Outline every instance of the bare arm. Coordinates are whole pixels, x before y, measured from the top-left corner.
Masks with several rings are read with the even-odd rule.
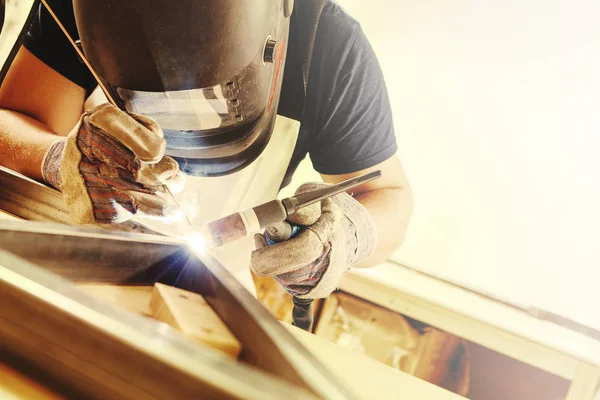
[[[372,171],[381,170],[383,174],[381,178],[353,189],[353,195],[368,211],[374,221],[377,228],[379,243],[373,254],[364,261],[354,267],[362,268],[374,266],[384,261],[402,244],[413,209],[413,203],[412,192],[402,166],[398,158],[395,156],[368,169],[349,174],[337,175],[322,175],[323,180],[328,183],[336,183]]]
[[[0,151],[3,155],[0,159],[0,164],[37,180],[41,180],[41,162],[47,148],[57,139],[57,135],[66,135],[74,126],[82,113],[85,96],[85,90],[58,73],[38,59],[26,49],[22,47],[16,57],[0,89]]]

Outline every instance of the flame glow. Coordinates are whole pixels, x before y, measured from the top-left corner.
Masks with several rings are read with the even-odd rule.
[[[207,242],[203,235],[198,232],[194,232],[187,238],[188,244],[193,250],[194,250],[201,254],[205,252],[207,246]]]

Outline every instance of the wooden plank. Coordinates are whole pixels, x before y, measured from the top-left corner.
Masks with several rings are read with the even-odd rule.
[[[571,380],[574,376],[579,361],[585,361],[600,367],[600,342],[547,321],[540,321],[521,311],[433,278],[392,263],[387,263],[368,270],[354,270],[345,277],[340,286],[341,290],[426,323],[448,332],[556,375]]]
[[[236,359],[241,351],[241,344],[222,321],[201,295],[162,284],[156,283],[153,288],[150,303],[150,308],[154,319],[166,323],[182,332],[185,336],[206,344]]]
[[[326,364],[362,399],[395,400],[399,399],[422,400],[457,400],[465,398],[456,394],[383,364],[361,354],[344,349],[324,339],[287,324],[283,324],[302,344]]]
[[[587,363],[581,362],[578,366],[575,376],[573,379],[567,395],[566,400],[600,400],[600,368]]]
[[[79,290],[95,298],[101,299],[107,303],[120,306],[132,312],[148,317],[153,318],[153,313],[150,306],[149,299],[152,293],[153,286],[128,286],[124,287],[99,283],[81,283],[76,285]]]
[[[319,336],[323,336],[323,335],[334,315],[339,304],[337,297],[335,295],[331,295],[324,300],[318,320],[314,329],[315,335]]]
[[[24,375],[18,371],[11,368],[7,365],[1,362],[0,363],[0,399],[5,400],[61,400],[64,398],[51,391],[30,378]]]
[[[78,289],[96,298],[111,304],[123,307],[130,311],[143,315],[167,324],[183,333],[186,337],[196,340],[212,347],[236,359],[241,351],[241,344],[223,323],[218,316],[206,302],[201,295],[158,283],[153,286],[122,286],[102,284],[77,284]]]
[[[467,395],[469,383],[468,357],[465,353],[464,340],[435,328],[429,327],[419,332],[403,315],[343,292],[336,292],[327,299],[315,334],[343,348],[357,351],[389,366],[461,395]]]
[[[23,220],[16,216],[3,210],[0,210],[0,220]]]

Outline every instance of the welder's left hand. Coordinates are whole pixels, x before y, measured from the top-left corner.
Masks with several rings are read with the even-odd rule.
[[[257,276],[271,276],[284,287],[287,292],[298,298],[305,299],[325,298],[336,289],[346,272],[354,265],[362,261],[372,253],[377,243],[377,235],[375,225],[367,211],[361,204],[345,192],[302,209],[288,217],[288,222],[304,227],[297,236],[284,242],[268,246],[264,235],[260,234],[255,235],[256,250],[251,255],[251,269]],[[296,194],[317,189],[325,184],[304,184],[297,190]]]
[[[175,160],[165,155],[166,144],[160,126],[153,120],[145,116],[125,112],[109,104],[103,104],[83,114],[79,121],[66,138],[60,138],[47,150],[42,167],[42,175],[45,181],[61,191],[69,213],[73,220],[80,224],[107,224],[125,222],[137,213],[160,217],[167,216],[175,211],[170,211],[167,201],[169,197],[164,185],[181,185],[184,179]]]

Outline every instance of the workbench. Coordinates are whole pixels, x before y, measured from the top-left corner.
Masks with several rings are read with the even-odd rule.
[[[384,365],[365,356],[346,350],[313,335],[286,324],[283,324],[297,340],[326,366],[360,398],[371,399],[371,398],[386,399],[408,398],[418,400],[457,400],[463,398],[457,395]],[[30,378],[2,364],[0,368],[0,392],[3,398],[28,399],[34,398],[45,399],[53,399],[57,396],[42,386],[31,385]],[[131,311],[144,314],[144,309],[150,300],[151,288],[136,288],[135,295],[130,296],[126,294],[128,287],[115,287],[109,288],[110,295],[104,296],[104,300],[114,303],[117,298],[120,304]],[[15,217],[0,211],[0,219],[16,219]],[[97,293],[91,296],[103,297]]]

